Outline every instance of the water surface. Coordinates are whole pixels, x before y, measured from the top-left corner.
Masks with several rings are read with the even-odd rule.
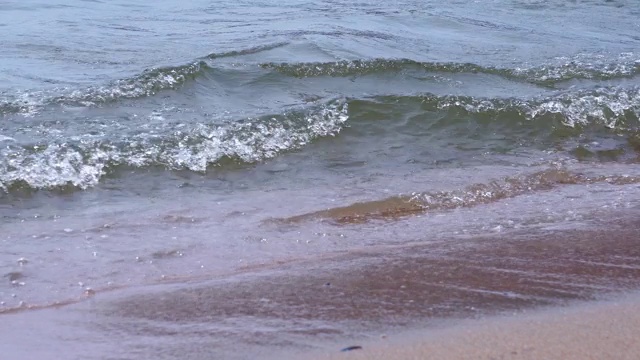
[[[230,276],[247,269],[370,247],[445,239],[457,244],[470,237],[498,233],[585,228],[634,213],[640,205],[640,5],[633,1],[395,1],[235,2],[187,1],[58,1],[5,1],[0,4],[0,269],[0,312],[72,301],[107,290]]]

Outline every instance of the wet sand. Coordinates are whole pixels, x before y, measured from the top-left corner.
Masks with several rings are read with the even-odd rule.
[[[110,303],[107,308],[110,315],[137,321],[152,322],[156,331],[175,330],[175,324],[198,327],[198,336],[206,335],[219,340],[211,352],[227,358],[246,358],[233,349],[262,353],[284,350],[284,358],[300,350],[309,352],[328,347],[335,350],[388,333],[400,332],[410,328],[425,328],[440,326],[448,321],[511,313],[533,308],[563,306],[580,301],[614,297],[621,292],[640,288],[640,222],[633,219],[621,221],[610,220],[591,229],[512,233],[502,236],[451,239],[395,246],[378,246],[295,262],[226,278],[128,296]],[[189,337],[189,332],[178,335]]]
[[[265,318],[334,321],[354,320],[388,323],[391,318],[398,324],[404,324],[418,317],[468,317],[480,312],[512,310],[538,305],[562,304],[566,301],[595,299],[600,294],[635,288],[640,285],[640,222],[626,222],[621,224],[609,224],[609,229],[591,230],[563,230],[536,234],[524,233],[500,236],[445,240],[393,246],[377,246],[352,250],[341,254],[316,257],[262,270],[258,267],[255,271],[207,283],[188,284],[175,291],[163,292],[161,298],[154,293],[130,297],[118,303],[117,311],[132,317],[171,321],[183,321],[221,318],[227,316],[250,316]]]
[[[70,305],[0,315],[0,333],[6,334],[0,347],[14,359],[40,359],[28,351],[35,335],[44,347],[62,349],[57,359],[77,358],[88,352],[95,358],[134,359],[247,359],[259,357],[297,358],[322,352],[341,354],[339,349],[351,345],[369,344],[383,334],[401,334],[410,329],[445,328],[461,320],[516,313],[532,309],[564,306],[587,300],[614,299],[622,293],[640,289],[640,223],[634,215],[622,219],[613,218],[592,223],[589,228],[513,232],[480,237],[463,237],[417,241],[411,244],[363,247],[341,252],[252,267],[239,272],[202,279],[185,279],[97,293],[89,299]],[[498,354],[522,350],[517,339],[530,339],[536,349],[549,348],[552,353],[535,353],[538,359],[564,351],[556,333],[576,335],[568,343],[586,343],[604,351],[609,341],[619,341],[626,350],[627,329],[636,326],[636,317],[609,310],[597,313],[605,321],[611,312],[612,324],[579,314],[565,322],[533,318],[514,325],[514,331],[484,319],[467,334],[454,329],[450,346],[437,341],[443,359],[468,354],[454,339],[469,337],[469,351],[494,351]],[[408,345],[410,351],[397,356],[420,355],[423,346],[436,346],[418,339]],[[586,327],[602,323],[604,334],[599,327],[592,332]],[[574,332],[570,326],[586,329],[586,333]],[[539,327],[529,326],[527,321],[539,322]],[[501,333],[516,335],[513,341]],[[388,354],[379,349],[381,358]]]
[[[537,311],[505,317],[504,316],[474,321],[469,321],[443,329],[410,332],[361,344],[361,349],[339,353],[332,351],[320,352],[314,356],[300,356],[307,359],[371,359],[448,359],[452,360],[473,359],[481,360],[506,359],[518,360],[535,359],[581,360],[594,359],[637,359],[640,352],[640,344],[637,340],[640,327],[640,295],[636,294],[621,300],[577,305],[565,308]]]

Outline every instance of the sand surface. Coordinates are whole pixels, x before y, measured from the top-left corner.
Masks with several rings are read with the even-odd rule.
[[[640,359],[640,342],[638,338],[640,330],[640,295],[636,294],[633,297],[614,302],[582,304],[568,307],[534,311],[530,313],[496,317],[480,320],[467,321],[447,328],[410,332],[360,344],[362,349],[345,352],[328,351],[308,358],[315,359],[483,359],[491,360],[504,359],[522,360],[529,359],[574,359],[578,360],[593,359]]]
[[[9,359],[70,359],[169,360],[330,358],[397,359],[639,359],[640,297],[599,304],[602,299],[617,299],[640,288],[640,224],[636,217],[603,221],[588,228],[511,232],[486,236],[426,240],[408,244],[356,248],[348,251],[250,267],[238,272],[205,278],[180,278],[143,286],[105,290],[97,289],[92,296],[62,304],[35,306],[27,305],[0,313],[0,350]],[[342,353],[339,349],[360,344],[364,349]]]

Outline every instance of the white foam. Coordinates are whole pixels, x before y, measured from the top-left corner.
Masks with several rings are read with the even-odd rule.
[[[201,125],[163,137],[147,133],[121,139],[118,146],[95,139],[81,139],[73,144],[55,143],[31,149],[14,146],[0,150],[0,188],[6,189],[13,184],[21,183],[36,189],[69,186],[84,189],[95,186],[111,167],[121,165],[140,167],[154,165],[162,165],[170,169],[186,169],[205,173],[208,167],[226,157],[246,162],[255,162],[274,157],[283,152],[301,148],[318,137],[333,136],[339,132],[348,118],[346,101],[336,101],[308,110],[305,114],[295,113],[264,119],[251,119],[245,122],[236,122],[221,126]]]

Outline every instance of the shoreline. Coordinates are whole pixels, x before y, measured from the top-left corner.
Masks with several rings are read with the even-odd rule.
[[[640,222],[633,216],[594,223],[589,229],[568,229],[514,232],[473,237],[429,240],[407,244],[362,247],[348,251],[252,268],[244,272],[219,277],[184,279],[174,282],[100,292],[80,302],[56,308],[7,313],[1,316],[0,332],[7,334],[1,347],[14,359],[47,359],[51,348],[61,349],[60,359],[74,359],[87,352],[94,352],[98,359],[105,354],[121,359],[193,358],[247,359],[279,354],[278,358],[304,358],[312,356],[382,358],[423,358],[424,346],[443,346],[441,341],[428,340],[438,336],[460,338],[447,347],[429,351],[442,351],[442,358],[453,358],[468,336],[474,336],[489,354],[528,336],[525,329],[520,337],[506,343],[500,341],[514,331],[501,329],[502,320],[496,320],[496,314],[565,311],[569,314],[582,302],[614,298],[640,289]],[[516,325],[524,320],[518,315],[507,328],[554,329],[553,323],[540,318],[540,326]],[[632,311],[612,312],[611,319],[622,317],[621,323],[635,328],[636,317],[623,315]],[[34,337],[40,339],[42,351],[36,356],[30,348]],[[392,334],[383,349],[375,341],[382,334]],[[617,333],[613,326],[607,334],[611,339],[626,338],[626,333]],[[365,349],[341,353],[339,349],[359,344]],[[584,324],[585,316],[577,315],[567,326]],[[466,350],[458,356],[479,351],[479,347]],[[542,334],[538,340],[541,348],[548,336]],[[553,358],[551,354],[536,354],[536,358]],[[598,332],[584,334],[590,339],[597,338]],[[459,331],[468,322],[470,330]],[[637,301],[629,309],[640,309]],[[581,343],[578,338],[566,343]],[[600,317],[607,320],[606,310]]]

